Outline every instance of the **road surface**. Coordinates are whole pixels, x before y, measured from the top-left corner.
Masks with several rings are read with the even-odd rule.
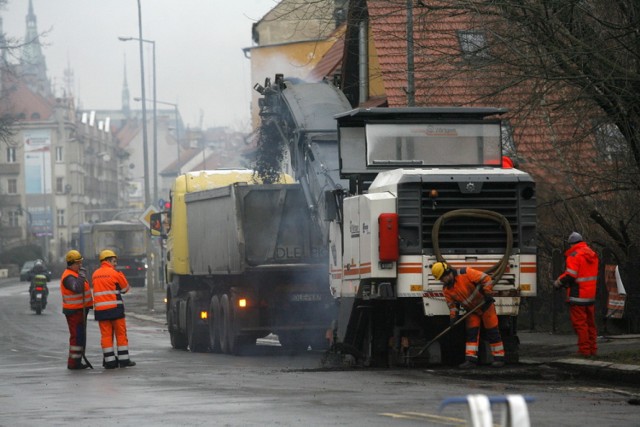
[[[466,425],[466,405],[450,405],[439,411],[440,404],[449,397],[482,394],[493,396],[520,394],[536,399],[528,407],[533,426],[638,426],[639,407],[627,404],[635,389],[565,379],[561,372],[541,367],[509,367],[503,370],[482,369],[470,374],[447,368],[375,370],[357,369],[322,369],[321,364],[322,353],[308,352],[293,356],[285,353],[278,347],[264,347],[254,354],[242,357],[205,353],[192,353],[170,349],[166,325],[130,316],[128,320],[131,358],[139,364],[132,368],[106,370],[102,368],[98,324],[90,321],[87,357],[94,364],[95,370],[67,371],[68,331],[61,307],[57,280],[51,282],[49,304],[42,315],[36,315],[28,306],[28,284],[14,279],[0,282],[0,426],[65,425],[108,426],[193,426],[204,425],[249,426],[254,425],[305,426],[445,426]],[[147,292],[137,287],[132,292]]]

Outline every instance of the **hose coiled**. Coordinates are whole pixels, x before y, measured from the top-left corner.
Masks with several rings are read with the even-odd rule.
[[[439,235],[440,227],[444,225],[447,220],[462,217],[495,221],[501,225],[505,231],[507,237],[504,255],[500,261],[485,271],[486,274],[490,275],[495,284],[498,282],[506,270],[509,264],[509,260],[513,243],[513,237],[511,227],[507,219],[502,215],[496,212],[482,209],[459,209],[445,213],[437,219],[432,228],[432,234],[433,248],[437,261],[448,263],[444,258],[441,253],[439,245]]]

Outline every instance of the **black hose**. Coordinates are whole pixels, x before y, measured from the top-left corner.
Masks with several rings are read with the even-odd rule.
[[[486,274],[490,275],[494,283],[498,282],[506,270],[509,264],[509,260],[513,243],[513,237],[511,227],[507,219],[502,215],[496,212],[482,209],[459,209],[445,213],[437,219],[432,228],[432,234],[433,248],[437,261],[448,263],[444,258],[441,253],[439,245],[439,231],[441,226],[448,220],[454,218],[462,217],[487,220],[486,219],[494,221],[502,225],[507,237],[506,245],[504,255],[500,261],[485,271]]]

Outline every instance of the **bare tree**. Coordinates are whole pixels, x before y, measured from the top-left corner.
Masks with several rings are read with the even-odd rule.
[[[526,162],[520,165],[538,175],[542,214],[548,224],[543,224],[544,239],[555,236],[549,243],[557,242],[563,229],[591,229],[592,239],[601,234],[603,244],[618,250],[623,257],[628,255],[630,246],[640,238],[638,197],[640,193],[640,58],[640,3],[634,0],[423,0],[415,3],[416,34],[416,54],[425,56],[417,64],[416,75],[421,71],[423,103],[442,98],[441,93],[466,83],[466,104],[498,104],[511,108],[509,119],[517,124],[515,153]],[[396,5],[398,14],[405,14],[406,0],[390,0]],[[442,26],[442,22],[455,22],[457,27]],[[445,40],[434,45],[435,38]],[[594,220],[600,227],[593,227]]]

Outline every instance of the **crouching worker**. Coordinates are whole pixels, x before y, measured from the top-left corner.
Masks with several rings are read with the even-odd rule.
[[[100,252],[99,258],[101,265],[94,273],[92,278],[95,306],[95,318],[99,323],[101,335],[101,345],[103,352],[103,367],[107,369],[121,368],[135,366],[135,362],[131,361],[129,355],[124,304],[121,295],[128,292],[130,287],[124,274],[116,269],[117,261],[117,255],[111,250],[106,249]],[[114,333],[117,341],[117,356],[114,347]]]
[[[66,259],[67,267],[61,277],[61,282],[60,286],[62,297],[63,314],[65,315],[67,321],[70,334],[69,344],[68,369],[76,370],[88,368],[90,366],[81,362],[84,355],[86,343],[86,321],[87,315],[93,304],[91,293],[85,270],[82,266],[83,256],[76,250],[70,250],[66,255]]]
[[[486,273],[470,268],[463,268],[459,270],[451,269],[445,262],[435,262],[432,267],[432,275],[443,283],[443,292],[450,311],[450,323],[454,323],[458,315],[458,307],[462,306],[467,311],[475,310],[466,319],[466,337],[465,362],[458,367],[465,369],[477,367],[480,329],[484,326],[493,358],[492,367],[499,368],[504,366],[505,356],[503,343],[500,335],[498,319],[494,304],[494,300],[491,296],[493,292],[493,281]]]

